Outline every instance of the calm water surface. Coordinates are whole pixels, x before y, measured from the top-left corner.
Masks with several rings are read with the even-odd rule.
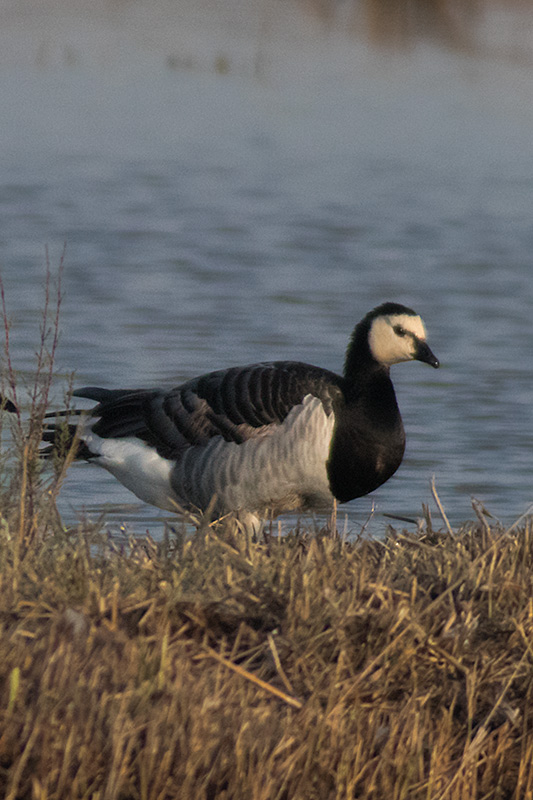
[[[431,345],[443,364],[438,372],[417,363],[392,368],[408,437],[406,459],[396,476],[371,496],[345,506],[350,529],[357,531],[376,504],[369,530],[379,533],[386,523],[383,513],[419,516],[422,503],[433,505],[429,485],[434,474],[442,502],[454,524],[472,517],[471,496],[480,499],[495,516],[510,524],[533,502],[533,326],[530,313],[533,306],[533,105],[514,93],[516,73],[463,75],[459,69],[441,75],[392,65],[341,84],[269,86],[235,78],[171,72],[105,74],[88,70],[29,71],[4,69],[1,81],[0,262],[12,324],[13,359],[20,372],[31,373],[37,341],[46,245],[55,266],[66,241],[63,309],[54,401],[61,404],[66,375],[75,370],[77,385],[128,386],[171,385],[211,369],[269,359],[299,359],[340,371],[348,338],[355,323],[374,305],[389,299],[412,305],[425,319]],[[62,493],[61,511],[68,522],[109,507],[111,522],[158,534],[166,515],[145,507],[102,470],[82,464],[73,468]]]

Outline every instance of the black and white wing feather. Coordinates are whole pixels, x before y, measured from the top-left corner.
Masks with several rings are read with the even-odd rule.
[[[335,401],[340,395],[340,378],[335,374],[319,368],[297,362],[273,362],[217,371],[201,376],[170,390],[107,390],[88,386],[75,392],[75,396],[95,400],[99,403],[92,409],[91,416],[96,418],[91,431],[99,437],[117,439],[134,436],[154,448],[164,458],[178,458],[187,446],[204,446],[214,437],[222,437],[225,441],[240,444],[250,439],[266,435],[270,429],[283,423],[291,410],[301,404],[307,395],[321,399],[326,415],[331,414]]]

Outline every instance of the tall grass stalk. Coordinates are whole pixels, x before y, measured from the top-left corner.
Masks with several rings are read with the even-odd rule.
[[[4,285],[0,276],[0,293],[4,335],[4,367],[2,379],[4,403],[12,403],[13,413],[8,415],[11,422],[11,437],[15,454],[9,454],[5,472],[10,478],[5,489],[3,503],[3,523],[18,544],[14,557],[18,560],[23,557],[27,547],[36,537],[45,535],[51,522],[58,519],[54,504],[66,470],[63,461],[51,479],[48,474],[43,480],[42,465],[39,455],[44,417],[48,409],[50,392],[54,375],[54,364],[59,338],[59,325],[62,296],[61,283],[64,266],[64,251],[61,257],[56,274],[52,274],[49,257],[46,250],[46,266],[38,344],[35,355],[35,366],[31,383],[24,383],[19,376],[13,361],[10,335],[11,328]]]

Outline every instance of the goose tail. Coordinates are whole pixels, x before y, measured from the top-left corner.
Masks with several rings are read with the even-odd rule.
[[[77,434],[82,412],[70,410],[71,411],[56,411],[45,414],[41,438],[43,445],[39,451],[41,458],[48,459],[54,456],[67,456],[72,450],[75,460],[85,460],[94,456]],[[17,406],[5,396],[0,394],[0,410],[13,414],[19,413]],[[70,421],[74,416],[75,422]]]
[[[64,457],[68,455],[75,460],[88,460],[94,457],[94,453],[91,452],[79,435],[79,431],[82,413],[70,410],[72,411],[55,412],[45,415],[45,423],[41,437],[43,444],[39,454],[45,459],[53,457]]]
[[[11,413],[17,413],[18,411],[17,406],[10,400],[4,396],[0,394],[0,410],[5,411]]]

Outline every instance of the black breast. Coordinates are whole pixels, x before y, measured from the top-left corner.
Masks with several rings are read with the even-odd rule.
[[[405,434],[392,383],[387,370],[379,370],[353,392],[347,391],[335,411],[336,421],[327,467],[331,491],[339,502],[346,502],[371,492],[390,478],[401,464],[405,447]]]

